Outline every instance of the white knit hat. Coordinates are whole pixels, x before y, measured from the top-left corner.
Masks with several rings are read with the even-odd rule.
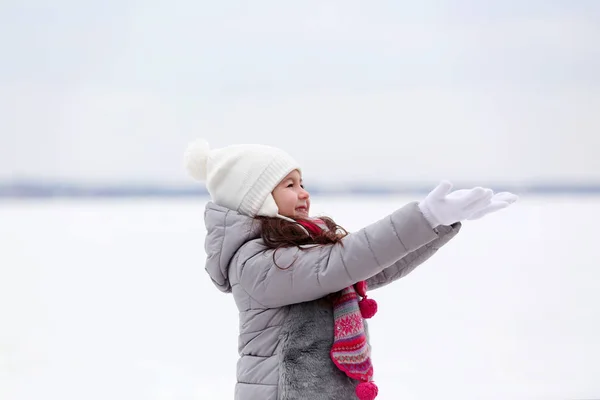
[[[280,215],[278,208],[271,193],[278,184],[292,171],[296,169],[301,171],[299,165],[291,156],[280,149],[264,145],[250,144],[243,144],[233,145],[217,149],[211,149],[207,141],[203,139],[197,139],[189,144],[184,155],[184,163],[189,174],[195,179],[206,183],[207,189],[213,201],[217,204],[252,217],[259,215],[265,216],[286,218]]]

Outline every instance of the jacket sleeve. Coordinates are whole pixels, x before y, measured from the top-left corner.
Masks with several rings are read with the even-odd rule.
[[[373,290],[384,286],[407,275],[420,265],[430,258],[443,246],[456,236],[460,230],[462,225],[459,222],[450,226],[441,226],[437,228],[439,236],[434,240],[426,244],[420,248],[406,255],[389,267],[372,277],[367,280],[367,284],[368,290]]]
[[[301,250],[296,247],[281,248],[276,251],[272,249],[253,250],[251,245],[241,249],[236,266],[240,286],[250,297],[265,307],[271,308],[318,299],[373,276],[388,268],[405,256],[433,241],[440,236],[432,229],[420,211],[415,201],[397,210],[382,219],[346,236],[342,241],[343,245],[312,246]],[[274,258],[278,266],[273,263]]]

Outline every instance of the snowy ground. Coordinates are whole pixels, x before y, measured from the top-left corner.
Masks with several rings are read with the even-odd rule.
[[[203,200],[67,200],[0,203],[0,400],[103,400],[232,399],[237,347],[237,312],[231,297],[214,289],[203,268]],[[600,198],[555,198],[524,198],[511,209],[465,225],[460,235],[426,264],[395,284],[371,293],[381,308],[370,324],[376,379],[381,391],[378,400],[501,399],[600,399],[600,261],[597,230],[600,225]],[[355,230],[407,202],[406,198],[371,199],[315,198],[313,210],[331,215],[350,230]]]

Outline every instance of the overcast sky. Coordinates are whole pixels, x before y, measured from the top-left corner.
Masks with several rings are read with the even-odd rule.
[[[282,146],[305,165],[305,173],[312,181],[435,181],[439,179],[600,181],[600,1],[513,0],[389,1],[200,1],[107,0],[103,2],[3,0],[0,5],[0,180],[30,177],[92,181],[119,181],[188,182],[180,160],[187,141],[204,136],[215,147],[244,141]]]

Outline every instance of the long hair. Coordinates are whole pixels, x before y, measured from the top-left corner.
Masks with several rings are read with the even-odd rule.
[[[306,250],[302,245],[309,245],[313,244],[320,245],[339,244],[343,246],[342,239],[349,233],[329,217],[320,217],[319,219],[325,223],[327,229],[323,229],[318,233],[307,233],[306,229],[298,223],[275,217],[256,216],[255,218],[260,222],[260,235],[267,248],[274,249],[273,256],[273,261],[276,266],[281,269],[286,269],[292,266],[295,260],[289,266],[282,268],[278,265],[275,259],[276,252],[281,248],[290,247],[297,247],[302,251]],[[303,218],[296,221],[303,222]],[[310,223],[310,219],[305,221]]]

